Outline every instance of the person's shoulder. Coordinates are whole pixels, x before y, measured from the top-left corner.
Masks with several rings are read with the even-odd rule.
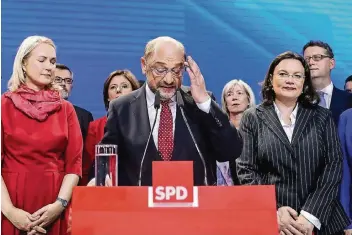
[[[105,125],[107,121],[107,117],[105,116],[90,122],[89,125],[88,129],[89,131],[87,132],[96,133],[97,129],[105,126]]]
[[[260,105],[256,105],[245,110],[244,112],[252,115],[256,115],[257,112],[259,108],[260,108],[264,105],[261,104]]]
[[[345,110],[340,116],[341,119],[351,119],[352,121],[352,108]]]
[[[247,109],[243,112],[242,119],[250,120],[250,122],[256,122],[258,115],[258,111],[262,110],[263,111],[265,107],[261,104],[261,105],[254,106]]]
[[[103,122],[107,120],[107,116],[102,116],[104,117],[101,117],[91,122],[92,123],[99,122]]]
[[[347,131],[347,127],[348,125],[351,129],[352,127],[352,108],[350,108],[341,113],[340,117],[339,118],[338,127],[340,131],[345,132]]]
[[[89,123],[89,126],[94,126],[92,127],[97,126],[98,126],[102,123],[105,123],[107,121],[107,117],[105,116],[102,117],[97,119]]]
[[[6,97],[12,93],[11,91],[7,91],[5,92],[1,95],[1,99],[2,98]]]
[[[69,113],[76,110],[73,104],[70,102],[64,99],[60,99],[61,101],[62,106],[64,109],[65,110]]]
[[[342,98],[352,98],[352,95],[346,91],[344,90],[342,90],[334,86],[333,89],[333,91],[332,96],[336,95]]]
[[[260,104],[256,105],[255,105],[251,107],[246,109],[244,112],[244,114],[250,115],[253,116],[257,116],[258,112],[263,112],[272,106],[274,105],[267,105],[263,103]]]
[[[141,94],[141,89],[143,88],[138,88],[140,89],[135,90],[130,93],[119,97],[120,98],[114,99],[114,100],[110,102],[110,106],[116,108],[125,107],[131,105],[129,104],[136,100],[136,98],[140,96]],[[144,98],[145,100],[145,97]]]
[[[309,107],[311,109],[316,111],[316,115],[323,116],[331,116],[332,118],[332,113],[329,109],[322,107],[318,105],[313,106]]]
[[[78,106],[72,104],[77,113],[80,113],[86,115],[92,115],[91,112],[90,112],[87,110]],[[64,100],[67,102],[69,101]]]
[[[8,103],[8,102],[11,100],[7,98],[13,93],[9,91],[7,91],[5,92],[1,95],[1,103],[4,104]]]
[[[318,105],[312,105],[307,108],[306,106],[306,108],[312,111],[314,111],[313,116],[313,122],[324,123],[331,122],[329,121],[334,121],[333,115],[331,111],[331,110],[328,109],[320,106]]]
[[[10,110],[16,111],[18,110],[15,106],[11,98],[11,95],[14,93],[10,91],[7,91],[1,95],[1,108],[2,110],[6,110],[6,112],[11,112]]]

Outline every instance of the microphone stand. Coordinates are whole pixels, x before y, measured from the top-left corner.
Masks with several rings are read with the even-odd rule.
[[[179,88],[176,92],[176,98],[178,107],[179,106],[181,113],[181,114],[186,125],[189,133],[190,133],[192,140],[196,148],[202,162],[204,169],[204,185],[207,186],[208,186],[207,171],[205,160],[201,152],[195,139],[192,131],[185,116],[184,111],[184,102],[180,91]]]
[[[142,180],[142,171],[145,158],[149,143],[155,126],[159,109],[160,109],[160,93],[158,90],[155,92],[155,96],[154,107],[156,110],[156,112],[153,124],[147,140],[147,141],[142,158],[141,160],[139,172],[138,185],[139,186],[141,186]]]

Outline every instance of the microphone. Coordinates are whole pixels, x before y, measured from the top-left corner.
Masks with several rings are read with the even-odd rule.
[[[141,160],[139,172],[138,185],[139,186],[141,186],[142,176],[142,171],[145,158],[148,146],[154,129],[156,123],[158,112],[160,108],[160,93],[158,89],[155,93],[155,96],[154,107],[156,111],[154,121],[150,132],[148,137],[147,141],[142,158]]]
[[[184,102],[181,93],[179,89],[177,89],[176,94],[176,98],[177,104],[179,107],[184,121],[190,134],[194,144],[196,148],[201,160],[204,168],[204,185],[207,186],[208,186],[207,171],[205,160],[201,152],[195,139],[192,131],[185,116],[184,111]]]

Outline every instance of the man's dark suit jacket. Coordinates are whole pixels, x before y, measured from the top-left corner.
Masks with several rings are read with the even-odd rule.
[[[108,119],[105,128],[105,134],[101,143],[104,144],[118,144],[119,163],[118,168],[119,185],[129,186],[138,185],[138,180],[140,165],[147,139],[151,129],[148,114],[146,96],[146,85],[127,95],[121,97],[111,102],[108,113]],[[209,184],[216,185],[216,160],[223,162],[240,156],[242,148],[242,141],[240,136],[235,127],[231,125],[226,114],[222,112],[219,106],[213,100],[208,114],[199,109],[190,94],[185,92],[182,87],[181,91],[185,105],[184,109],[186,117],[192,130],[200,149],[204,156],[207,167]],[[204,185],[204,169],[198,153],[185,124],[178,107],[177,107],[174,137],[174,152],[171,160],[174,161],[186,160],[193,161],[194,167],[194,181],[195,185]],[[142,185],[152,185],[152,161],[163,161],[159,155],[152,137],[147,150],[143,166],[142,177]]]
[[[280,122],[273,105],[263,105],[247,110],[242,117],[240,131],[244,144],[241,157],[236,160],[238,177],[241,184],[258,185],[275,185],[276,191],[277,207],[288,206],[299,212],[303,210],[311,214],[320,220],[322,226],[318,234],[333,234],[344,229],[350,223],[338,199],[338,191],[342,174],[342,154],[336,128],[330,113],[327,109],[320,107],[307,108],[299,105],[291,144]]]
[[[84,141],[87,135],[89,124],[93,119],[92,113],[84,109],[77,106],[73,105],[75,110],[78,117],[79,122],[82,134],[83,140]]]
[[[347,92],[334,87],[333,90],[332,97],[330,105],[330,110],[332,113],[333,118],[336,125],[337,127],[339,119],[339,118],[342,113],[343,112],[349,108],[352,108],[352,96],[351,94]]]

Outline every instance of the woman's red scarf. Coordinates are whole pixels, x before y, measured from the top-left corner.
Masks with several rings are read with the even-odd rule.
[[[36,91],[31,89],[24,85],[22,85],[14,92],[9,92],[5,93],[5,97],[10,98],[17,109],[21,111],[31,118],[40,121],[45,121],[49,115],[57,111],[61,108],[62,101],[58,92],[53,90],[44,90]]]

